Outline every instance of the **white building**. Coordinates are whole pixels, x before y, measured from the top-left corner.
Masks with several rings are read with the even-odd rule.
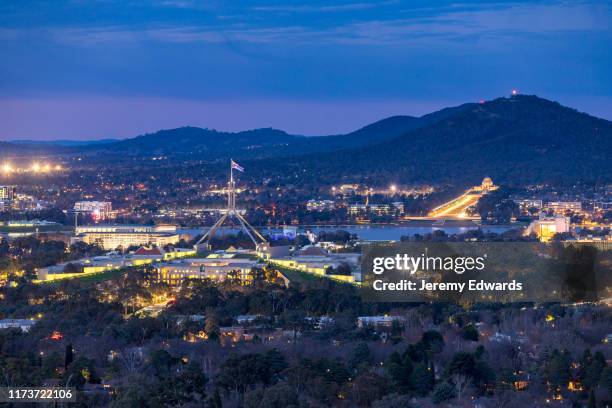
[[[105,201],[79,201],[74,204],[74,210],[76,213],[85,214],[91,215],[95,222],[102,221],[114,217],[114,213],[112,211],[112,203]]]
[[[525,236],[534,233],[539,237],[542,242],[548,242],[555,234],[569,232],[570,230],[570,218],[556,215],[555,216],[549,217],[542,216],[537,220],[532,222],[525,231]]]
[[[401,202],[396,202],[389,204],[352,204],[348,206],[348,214],[355,215],[368,213],[380,215],[392,215],[396,213],[402,214],[404,211],[404,204]]]
[[[108,250],[113,250],[119,248],[126,249],[131,246],[136,246],[151,245],[159,247],[163,247],[167,245],[174,245],[178,243],[180,238],[176,230],[176,226],[159,225],[155,226],[139,225],[115,225],[108,224],[104,225],[84,226],[76,227],[74,241],[81,241],[90,244],[97,244]]]
[[[306,204],[307,210],[310,211],[316,212],[320,212],[328,210],[333,210],[335,207],[335,202],[331,200],[318,200],[310,199]]]
[[[535,208],[539,210],[543,209],[543,202],[542,200],[534,199],[522,199],[520,200],[514,200],[514,202],[518,205],[521,210],[521,211],[525,212],[529,210],[531,208]]]
[[[166,264],[158,264],[156,268],[158,280],[166,283],[172,286],[179,286],[186,279],[210,279],[217,282],[221,282],[227,279],[229,272],[235,272],[243,283],[251,279],[251,270],[260,266],[259,262],[255,260],[242,258],[237,258],[229,254],[219,256],[218,255],[206,258],[186,259],[173,261]]]
[[[552,211],[556,214],[563,215],[569,211],[578,213],[582,211],[582,202],[548,202],[545,207]]]
[[[0,185],[0,200],[5,201],[10,201],[14,199],[16,194],[16,186],[10,185]]]
[[[612,210],[612,202],[603,202],[599,201],[601,202],[595,202],[593,206],[596,211],[601,211]]]
[[[372,327],[376,328],[383,327],[391,327],[395,321],[396,322],[401,323],[405,322],[405,318],[401,316],[396,316],[381,315],[377,316],[361,316],[357,318],[357,328]]]
[[[19,328],[23,332],[28,332],[36,324],[36,320],[24,319],[2,319],[0,322],[0,329]]]

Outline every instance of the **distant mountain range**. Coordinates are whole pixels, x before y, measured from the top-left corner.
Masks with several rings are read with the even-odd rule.
[[[338,154],[319,155],[311,166],[342,174],[363,172],[366,168],[369,173],[400,174],[403,180],[476,181],[486,175],[505,182],[562,181],[595,181],[610,182],[612,173],[612,122],[594,117],[535,96],[518,95],[510,98],[499,98],[485,103],[463,105],[444,117],[399,136],[371,146],[351,149]]]
[[[494,179],[524,181],[596,180],[609,182],[612,168],[612,123],[535,96],[517,95],[509,98],[499,98],[482,103],[470,103],[438,111],[421,117],[393,116],[371,124],[348,134],[311,137],[292,135],[277,129],[258,129],[234,133],[191,127],[163,130],[129,139],[86,142],[59,141],[54,143],[1,143],[0,147],[6,154],[47,151],[55,154],[76,153],[105,157],[109,154],[119,154],[123,157],[165,155],[179,160],[199,158],[208,160],[232,157],[253,162],[255,168],[262,169],[271,164],[263,160],[291,158],[277,167],[287,171],[293,166],[322,174],[333,173],[346,178],[352,175],[388,177],[392,175],[403,181],[474,181],[488,174]]]
[[[93,145],[97,145],[111,143],[121,141],[118,139],[109,139],[87,140],[48,140],[50,141],[42,140],[29,140],[25,139],[23,140],[17,140],[9,141],[11,144],[28,145],[59,146],[68,147],[82,146]]]

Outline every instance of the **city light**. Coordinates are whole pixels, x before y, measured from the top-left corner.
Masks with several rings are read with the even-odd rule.
[[[390,187],[390,191],[392,192],[396,192],[397,190],[397,186],[395,185],[391,185]]]
[[[17,165],[6,162],[0,166],[0,173],[7,175],[13,173],[50,173],[54,171],[57,172],[64,170],[63,166],[59,164],[34,162],[29,165],[22,167]]]

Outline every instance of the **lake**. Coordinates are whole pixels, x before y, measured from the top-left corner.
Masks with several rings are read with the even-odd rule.
[[[465,223],[461,225],[364,225],[344,225],[322,226],[297,226],[298,233],[303,233],[307,231],[311,231],[315,233],[322,231],[330,231],[343,230],[352,234],[356,234],[360,239],[370,241],[379,241],[398,240],[403,236],[425,235],[437,230],[445,231],[448,235],[463,233],[473,230],[481,229],[484,232],[502,233],[514,229],[521,228],[523,225],[479,225],[472,223]],[[283,227],[258,227],[257,230],[264,235],[275,234],[279,234],[283,232]],[[194,229],[179,229],[178,233],[194,236],[206,232],[210,228]],[[239,229],[231,227],[219,229],[218,234],[223,234],[236,233]]]

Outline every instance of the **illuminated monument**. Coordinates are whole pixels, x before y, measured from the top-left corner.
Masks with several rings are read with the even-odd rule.
[[[230,179],[228,183],[228,195],[227,208],[221,217],[211,228],[195,245],[195,249],[199,250],[200,248],[208,250],[211,248],[210,241],[221,226],[229,219],[236,219],[241,228],[249,237],[255,245],[256,248],[267,243],[264,237],[252,226],[248,222],[236,208],[236,202],[235,198],[236,194],[233,172],[235,170],[243,173],[244,169],[234,161],[230,159]]]
[[[467,212],[468,208],[472,207],[485,195],[499,188],[495,185],[490,177],[485,177],[480,185],[471,188],[461,195],[435,208],[428,214],[428,218],[441,219],[478,219],[481,217],[475,216],[470,216]]]

